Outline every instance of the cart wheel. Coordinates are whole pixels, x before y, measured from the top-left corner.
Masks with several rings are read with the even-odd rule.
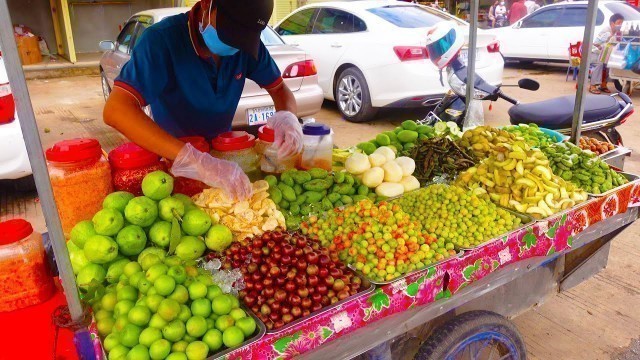
[[[527,356],[524,342],[515,325],[501,315],[487,311],[472,311],[460,315],[436,328],[433,333],[421,346],[415,358],[417,360],[437,360],[472,359],[497,359],[526,360]]]

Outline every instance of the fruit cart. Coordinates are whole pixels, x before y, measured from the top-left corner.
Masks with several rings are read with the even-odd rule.
[[[471,246],[459,246],[458,252],[448,248],[439,254],[444,256],[429,265],[406,271],[399,277],[375,279],[364,278],[362,264],[353,264],[357,274],[344,277],[356,291],[342,294],[330,305],[319,308],[288,324],[267,329],[258,319],[267,315],[269,307],[257,317],[248,309],[244,308],[259,325],[247,341],[213,356],[227,359],[311,358],[351,358],[361,356],[376,359],[415,355],[419,359],[452,358],[470,351],[485,358],[526,359],[524,344],[514,325],[507,320],[560,291],[571,288],[606,266],[610,242],[618,233],[637,219],[640,202],[640,179],[632,174],[619,174],[624,180],[615,179],[614,184],[601,191],[592,186],[593,194],[560,210],[546,212],[545,205],[522,208],[533,214],[544,214],[534,219],[530,216],[516,215],[492,205],[492,211],[517,222],[507,231]],[[31,104],[11,33],[6,0],[0,2],[0,36],[22,127],[60,276],[72,319],[81,320],[84,313],[52,190]],[[102,359],[103,353],[96,323],[76,330],[76,346],[82,359]],[[522,163],[514,160],[529,157],[550,166],[539,150],[522,150],[518,144],[512,162],[503,158],[487,163],[523,173]],[[322,262],[318,248],[308,247],[305,239],[276,232],[269,235],[278,240],[296,241],[311,263]],[[582,68],[574,122],[573,140],[579,139],[585,78]],[[552,186],[550,170],[539,168],[537,176],[548,180],[539,188],[553,188],[552,195],[568,189]],[[313,193],[311,182],[327,177],[326,173],[318,172],[295,182]],[[589,4],[590,15],[584,43],[590,45],[596,13],[594,4]],[[554,179],[561,183],[572,178],[572,172],[566,172],[566,153],[557,155],[563,177]],[[251,262],[243,258],[249,251],[231,247],[231,258],[244,266]],[[287,190],[270,200],[281,205],[283,195],[293,203],[297,196],[292,187],[282,187]],[[349,205],[351,198],[342,194],[328,204]],[[416,124],[403,138],[414,142],[419,135]],[[313,277],[320,270],[297,263],[297,267]],[[253,243],[253,250],[269,255],[261,240]],[[470,46],[475,47],[476,23],[472,20]],[[342,264],[331,267],[341,279],[346,267]],[[163,284],[153,287],[162,294],[170,294],[175,282],[168,291]],[[396,163],[388,170],[403,173],[407,168]],[[385,169],[385,155],[371,157]],[[397,190],[401,176],[384,190]],[[545,154],[555,160],[555,151],[573,151],[555,148]],[[469,68],[474,69],[475,54],[469,54]],[[471,3],[471,13],[477,15],[478,2]],[[188,297],[197,292],[208,291],[190,287]],[[517,202],[504,202],[499,205],[525,206]],[[341,290],[346,284],[334,284],[333,290]],[[335,180],[341,185],[345,177],[336,175]],[[380,141],[391,142],[388,135],[380,137]],[[278,297],[284,301],[288,293],[279,293]],[[414,181],[400,188],[414,187]],[[258,271],[271,273],[273,267]],[[339,186],[332,189],[351,190]],[[468,76],[469,83],[473,83],[473,76]],[[415,218],[416,213],[403,215]],[[468,180],[475,174],[469,171]]]

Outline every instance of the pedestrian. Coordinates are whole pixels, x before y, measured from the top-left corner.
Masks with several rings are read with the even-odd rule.
[[[527,10],[527,15],[532,13],[539,9],[540,7],[536,0],[526,0],[525,2],[525,6]]]
[[[607,82],[607,76],[604,77],[606,64],[602,62],[607,43],[614,37],[620,35],[620,31],[624,18],[621,14],[615,12],[609,19],[609,26],[602,29],[594,39],[592,48],[589,56],[590,62],[592,68],[591,72],[590,85],[589,91],[594,94],[608,93],[612,92],[608,89]]]
[[[499,0],[496,0],[491,6],[489,9],[488,14],[489,26],[493,28],[494,26],[495,28],[495,12],[496,8],[499,4]]]
[[[519,0],[515,2],[514,2],[511,7],[509,13],[509,22],[510,24],[514,24],[522,18],[527,15],[527,9],[525,4],[525,0]]]
[[[210,139],[229,130],[247,78],[254,81],[269,93],[277,111],[267,122],[273,128],[281,156],[290,156],[301,151],[302,131],[296,115],[296,104],[294,96],[283,80],[279,69],[259,37],[273,13],[273,0],[200,0],[188,12],[168,17],[146,29],[137,41],[130,58],[115,81],[113,90],[105,105],[103,116],[105,122],[142,147],[172,161],[171,172],[174,176],[182,176],[201,181],[210,186],[224,189],[229,195],[237,199],[247,199],[251,194],[252,184],[237,163],[215,158],[178,139],[178,137],[200,135]],[[149,104],[154,118],[147,116],[142,108]]]
[[[500,3],[494,8],[495,18],[494,27],[496,26],[498,27],[503,26],[506,21],[507,11],[504,1],[500,1]]]

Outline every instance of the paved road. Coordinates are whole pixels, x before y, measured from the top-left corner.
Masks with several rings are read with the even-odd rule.
[[[518,317],[515,321],[526,340],[531,359],[605,359],[614,358],[627,359],[638,358],[640,330],[640,287],[637,280],[640,276],[640,266],[637,261],[640,256],[640,246],[637,240],[640,234],[640,224],[636,223],[621,234],[612,247],[609,267],[592,279],[569,291],[550,299],[544,304]],[[82,136],[97,137],[105,149],[109,150],[126,140],[101,122],[103,101],[99,77],[81,76],[79,77],[29,81],[29,87],[40,130],[40,136],[44,149],[60,139]],[[325,103],[322,110],[315,116],[316,120],[330,125],[336,133],[335,140],[340,147],[373,138],[377,133],[394,127],[405,119],[419,119],[425,113],[405,111],[383,111],[374,122],[366,124],[351,124],[341,119],[333,103]],[[504,84],[515,84],[520,77],[531,77],[541,82],[541,90],[534,92],[513,88],[505,89],[509,94],[525,102],[534,101],[574,92],[575,82],[564,82],[564,68],[556,66],[536,65],[523,69],[508,67],[505,71]],[[17,193],[3,185],[0,189],[0,218],[25,217],[33,221],[39,230],[45,229],[36,193]],[[640,143],[640,113],[636,112],[621,129],[626,145],[633,148]],[[489,125],[504,125],[508,123],[508,103],[501,101],[493,104],[492,111],[485,103],[485,119]],[[626,164],[626,170],[640,174],[640,158],[635,152]],[[632,96],[636,102],[640,104],[640,96]]]

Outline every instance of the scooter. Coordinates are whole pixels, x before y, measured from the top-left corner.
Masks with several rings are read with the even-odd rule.
[[[571,134],[571,129],[575,99],[575,95],[563,96],[532,103],[522,103],[504,93],[500,87],[489,84],[476,74],[474,84],[474,99],[480,100],[497,101],[499,98],[514,104],[508,111],[511,125],[535,123],[540,127],[555,130],[566,135]],[[617,145],[623,145],[622,138],[616,127],[626,122],[634,110],[631,99],[623,92],[609,95],[587,94],[584,100],[584,110],[582,130],[582,135],[591,137]],[[446,68],[448,82],[451,89],[422,122],[432,124],[438,121],[451,121],[456,123],[461,129],[466,115],[466,106],[465,102],[466,90],[467,66],[456,56]],[[534,91],[538,90],[540,86],[537,81],[525,78],[518,81],[518,88]]]

